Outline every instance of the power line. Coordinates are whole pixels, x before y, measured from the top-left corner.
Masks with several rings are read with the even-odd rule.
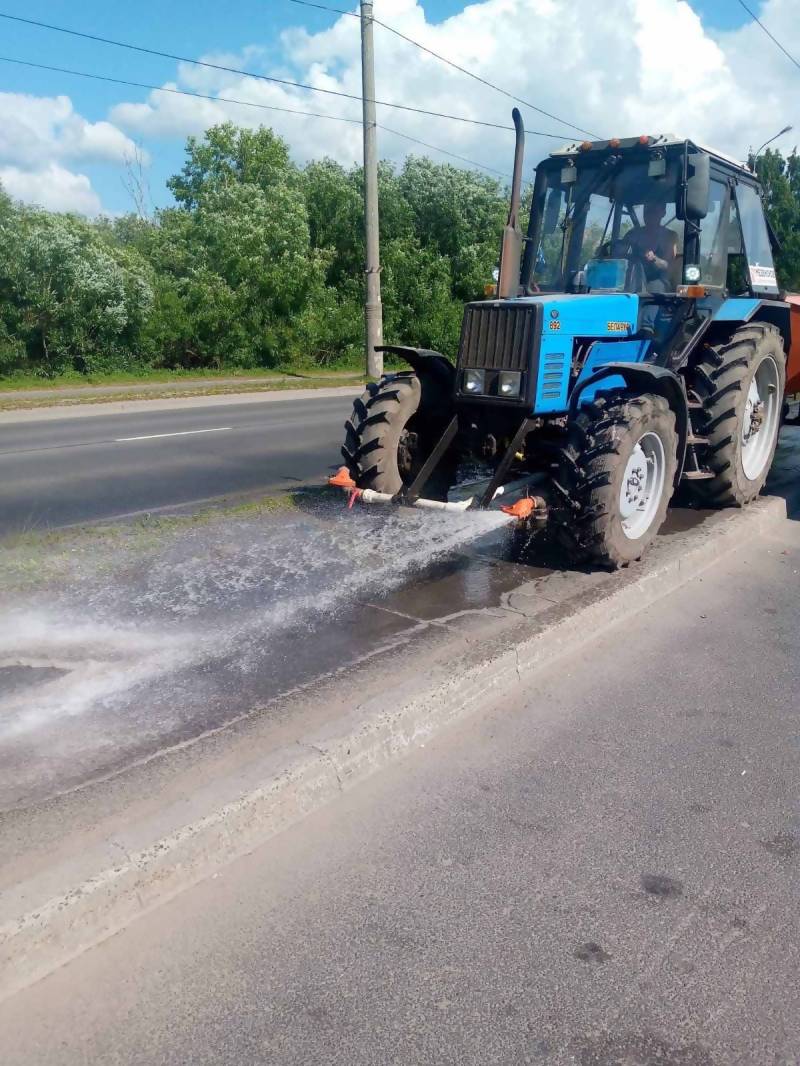
[[[380,20],[374,19],[376,23],[405,41],[480,83],[525,106],[544,116],[554,120],[590,137],[595,140],[600,140],[599,135],[592,133],[555,115],[508,91],[443,56],[424,45],[412,39]]]
[[[79,77],[86,79],[169,94],[183,96],[210,101],[219,104],[230,104],[264,110],[323,119],[361,126],[362,120],[348,117],[288,108],[231,98],[215,96],[184,90],[175,89],[124,79],[3,56],[0,56],[0,62]],[[490,167],[393,129],[379,123],[379,128],[395,136],[425,147],[505,178],[508,176]]]
[[[170,88],[104,75],[44,64],[0,55],[1,62],[70,75],[96,81],[149,90],[157,92],[190,97],[220,103],[232,104],[266,110],[319,118],[361,125],[361,119],[350,118],[302,110],[288,108],[225,97],[214,96],[191,91]]]
[[[596,140],[600,137],[547,111],[497,85],[429,48],[418,41],[414,40],[392,26],[373,16],[373,22],[401,39],[449,66],[482,84],[523,105],[546,117],[550,118],[592,138]],[[314,8],[355,18],[361,18],[358,14],[307,0],[289,0],[296,5]]]
[[[738,0],[740,5],[751,18],[763,31],[789,60],[800,70],[800,63],[767,28],[743,0]]]
[[[360,20],[361,17],[359,13],[346,10],[319,3],[311,2],[311,0],[289,0],[299,5],[342,15]],[[377,22],[374,16],[372,21]]]
[[[287,79],[246,71],[242,69],[191,58],[104,37],[6,13],[0,11],[0,18],[62,33],[76,37],[174,61],[242,76],[271,83],[280,84],[337,97],[361,101],[361,95],[323,88]],[[432,117],[437,117],[487,128],[506,130],[512,130],[514,127],[468,117],[443,113],[385,101],[375,100],[378,105]],[[532,131],[538,135],[558,140],[562,139],[568,135]]]
[[[480,168],[510,181],[508,174],[472,160],[429,143],[387,127],[382,124],[378,124],[378,128],[386,132],[402,138],[416,144],[433,150],[476,167]]]

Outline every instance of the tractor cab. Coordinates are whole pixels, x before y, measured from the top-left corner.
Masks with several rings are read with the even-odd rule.
[[[686,287],[701,285],[712,292],[766,296],[778,294],[771,244],[755,176],[744,165],[724,155],[669,135],[569,144],[554,152],[537,168],[522,276],[524,292],[606,293],[625,292],[645,297],[662,293],[686,294]]]
[[[650,359],[685,340],[686,297],[692,298],[694,311],[702,317],[713,316],[727,296],[774,297],[778,295],[771,244],[757,180],[748,167],[721,153],[669,134],[564,145],[537,167],[519,293],[530,296],[543,293],[604,294],[624,293],[637,296],[637,336],[654,341]]]
[[[778,294],[771,242],[761,203],[757,179],[746,166],[724,155],[675,136],[643,136],[636,138],[570,144],[551,154],[537,169],[521,280],[524,293],[627,293],[639,296],[645,308],[649,297],[666,293],[686,296],[688,286],[703,286],[710,296],[724,294],[769,297]]]

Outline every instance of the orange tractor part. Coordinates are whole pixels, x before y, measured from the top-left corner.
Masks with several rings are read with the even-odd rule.
[[[788,396],[800,392],[800,294],[787,294],[786,299],[790,306],[791,339],[788,356],[786,380],[786,392]]]
[[[328,483],[330,486],[348,489],[353,489],[357,486],[346,466],[342,466],[338,470],[336,474],[328,478]]]

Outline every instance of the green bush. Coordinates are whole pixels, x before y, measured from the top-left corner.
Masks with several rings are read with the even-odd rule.
[[[109,246],[92,224],[75,217],[21,207],[0,221],[0,343],[19,367],[20,361],[40,375],[51,377],[72,368],[84,373],[101,368],[122,368],[142,358],[141,339],[153,305],[149,266],[125,248]],[[1,338],[10,337],[10,346]]]

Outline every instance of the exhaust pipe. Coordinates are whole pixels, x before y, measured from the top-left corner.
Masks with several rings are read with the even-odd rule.
[[[518,296],[520,278],[520,262],[523,244],[523,237],[519,222],[519,216],[524,149],[524,129],[522,117],[518,109],[514,107],[512,114],[516,136],[510,208],[502,239],[497,292],[499,298],[509,298]]]

